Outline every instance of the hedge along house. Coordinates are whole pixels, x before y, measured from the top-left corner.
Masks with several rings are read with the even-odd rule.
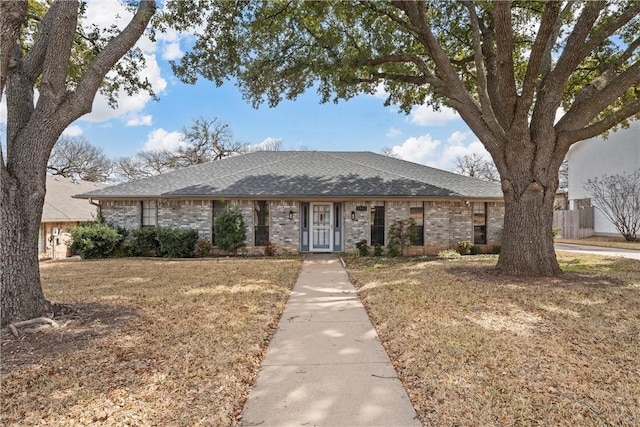
[[[90,199],[99,203],[101,213],[106,221],[129,230],[147,226],[197,229],[201,238],[215,243],[213,225],[217,215],[232,204],[242,212],[247,230],[247,248],[249,252],[261,253],[268,241],[275,244],[278,250],[291,253],[302,252],[337,252],[355,250],[357,242],[364,239],[371,245],[386,245],[390,225],[396,220],[415,219],[418,237],[409,251],[414,254],[433,254],[445,248],[455,247],[458,241],[469,241],[486,248],[500,244],[504,210],[500,185],[369,152],[263,151],[236,156],[82,194],[77,197]]]

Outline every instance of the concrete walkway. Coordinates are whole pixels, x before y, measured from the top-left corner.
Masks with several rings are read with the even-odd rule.
[[[271,342],[256,383],[244,408],[240,426],[417,426],[421,425],[404,389],[339,259],[332,256],[311,256],[306,259],[279,324],[279,328]]]
[[[556,250],[597,255],[609,257],[622,257],[640,260],[640,251],[635,250],[612,248],[601,247],[585,245],[562,243],[555,243],[554,245]]]

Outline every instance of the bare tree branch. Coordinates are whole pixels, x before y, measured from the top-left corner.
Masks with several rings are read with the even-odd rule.
[[[111,170],[111,162],[104,153],[102,149],[92,145],[85,139],[81,137],[63,137],[56,142],[50,156],[47,167],[50,174],[96,182],[104,182],[108,180]]]
[[[626,173],[611,176],[605,175],[601,177],[588,180],[584,187],[592,196],[594,204],[615,227],[622,236],[628,241],[635,241],[640,230],[640,169],[628,174]]]

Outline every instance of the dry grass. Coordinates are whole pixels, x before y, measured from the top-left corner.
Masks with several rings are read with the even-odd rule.
[[[234,425],[255,377],[268,342],[273,332],[301,265],[300,260],[260,260],[256,259],[175,261],[122,259],[117,260],[44,263],[41,268],[44,289],[48,299],[74,307],[79,313],[65,328],[29,335],[20,340],[2,336],[2,384],[0,394],[2,401],[2,425],[105,425],[160,425],[165,426],[192,425]]]
[[[448,261],[388,261],[372,259],[355,259],[348,262],[349,273],[424,424],[438,426],[492,426],[535,425],[571,426],[602,425],[631,426],[640,424],[640,261],[618,258],[607,259],[562,253],[560,263],[568,272],[559,278],[521,280],[496,277],[492,272],[496,257],[469,257]]]
[[[626,241],[622,236],[592,236],[587,238],[577,239],[570,239],[556,238],[555,241],[559,243],[565,243],[587,245],[623,249],[640,250],[640,239],[633,242]]]

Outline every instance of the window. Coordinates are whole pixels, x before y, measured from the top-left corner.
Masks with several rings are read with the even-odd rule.
[[[304,229],[308,229],[309,227],[309,223],[308,225],[309,219],[309,204],[307,203],[303,203],[302,206],[302,228]]]
[[[423,202],[410,202],[410,218],[415,222],[415,226],[416,238],[412,240],[411,245],[418,246],[424,246],[424,209]]]
[[[473,213],[474,235],[474,244],[487,244],[486,235],[486,203],[482,202],[474,202],[473,205]]]
[[[255,229],[254,236],[254,246],[266,246],[269,240],[269,220],[268,201],[255,201],[254,204],[255,217],[254,218]]]
[[[142,227],[153,227],[157,226],[157,201],[142,201]]]
[[[385,207],[384,202],[372,202],[370,211],[371,237],[371,245],[378,244],[384,246],[385,242]]]
[[[227,202],[218,200],[214,200],[212,203],[212,243],[215,247],[216,244],[215,239],[215,222],[219,215],[224,212],[227,208]]]
[[[341,228],[341,208],[340,204],[336,203],[334,205],[334,222],[335,222],[334,226],[337,231]]]

